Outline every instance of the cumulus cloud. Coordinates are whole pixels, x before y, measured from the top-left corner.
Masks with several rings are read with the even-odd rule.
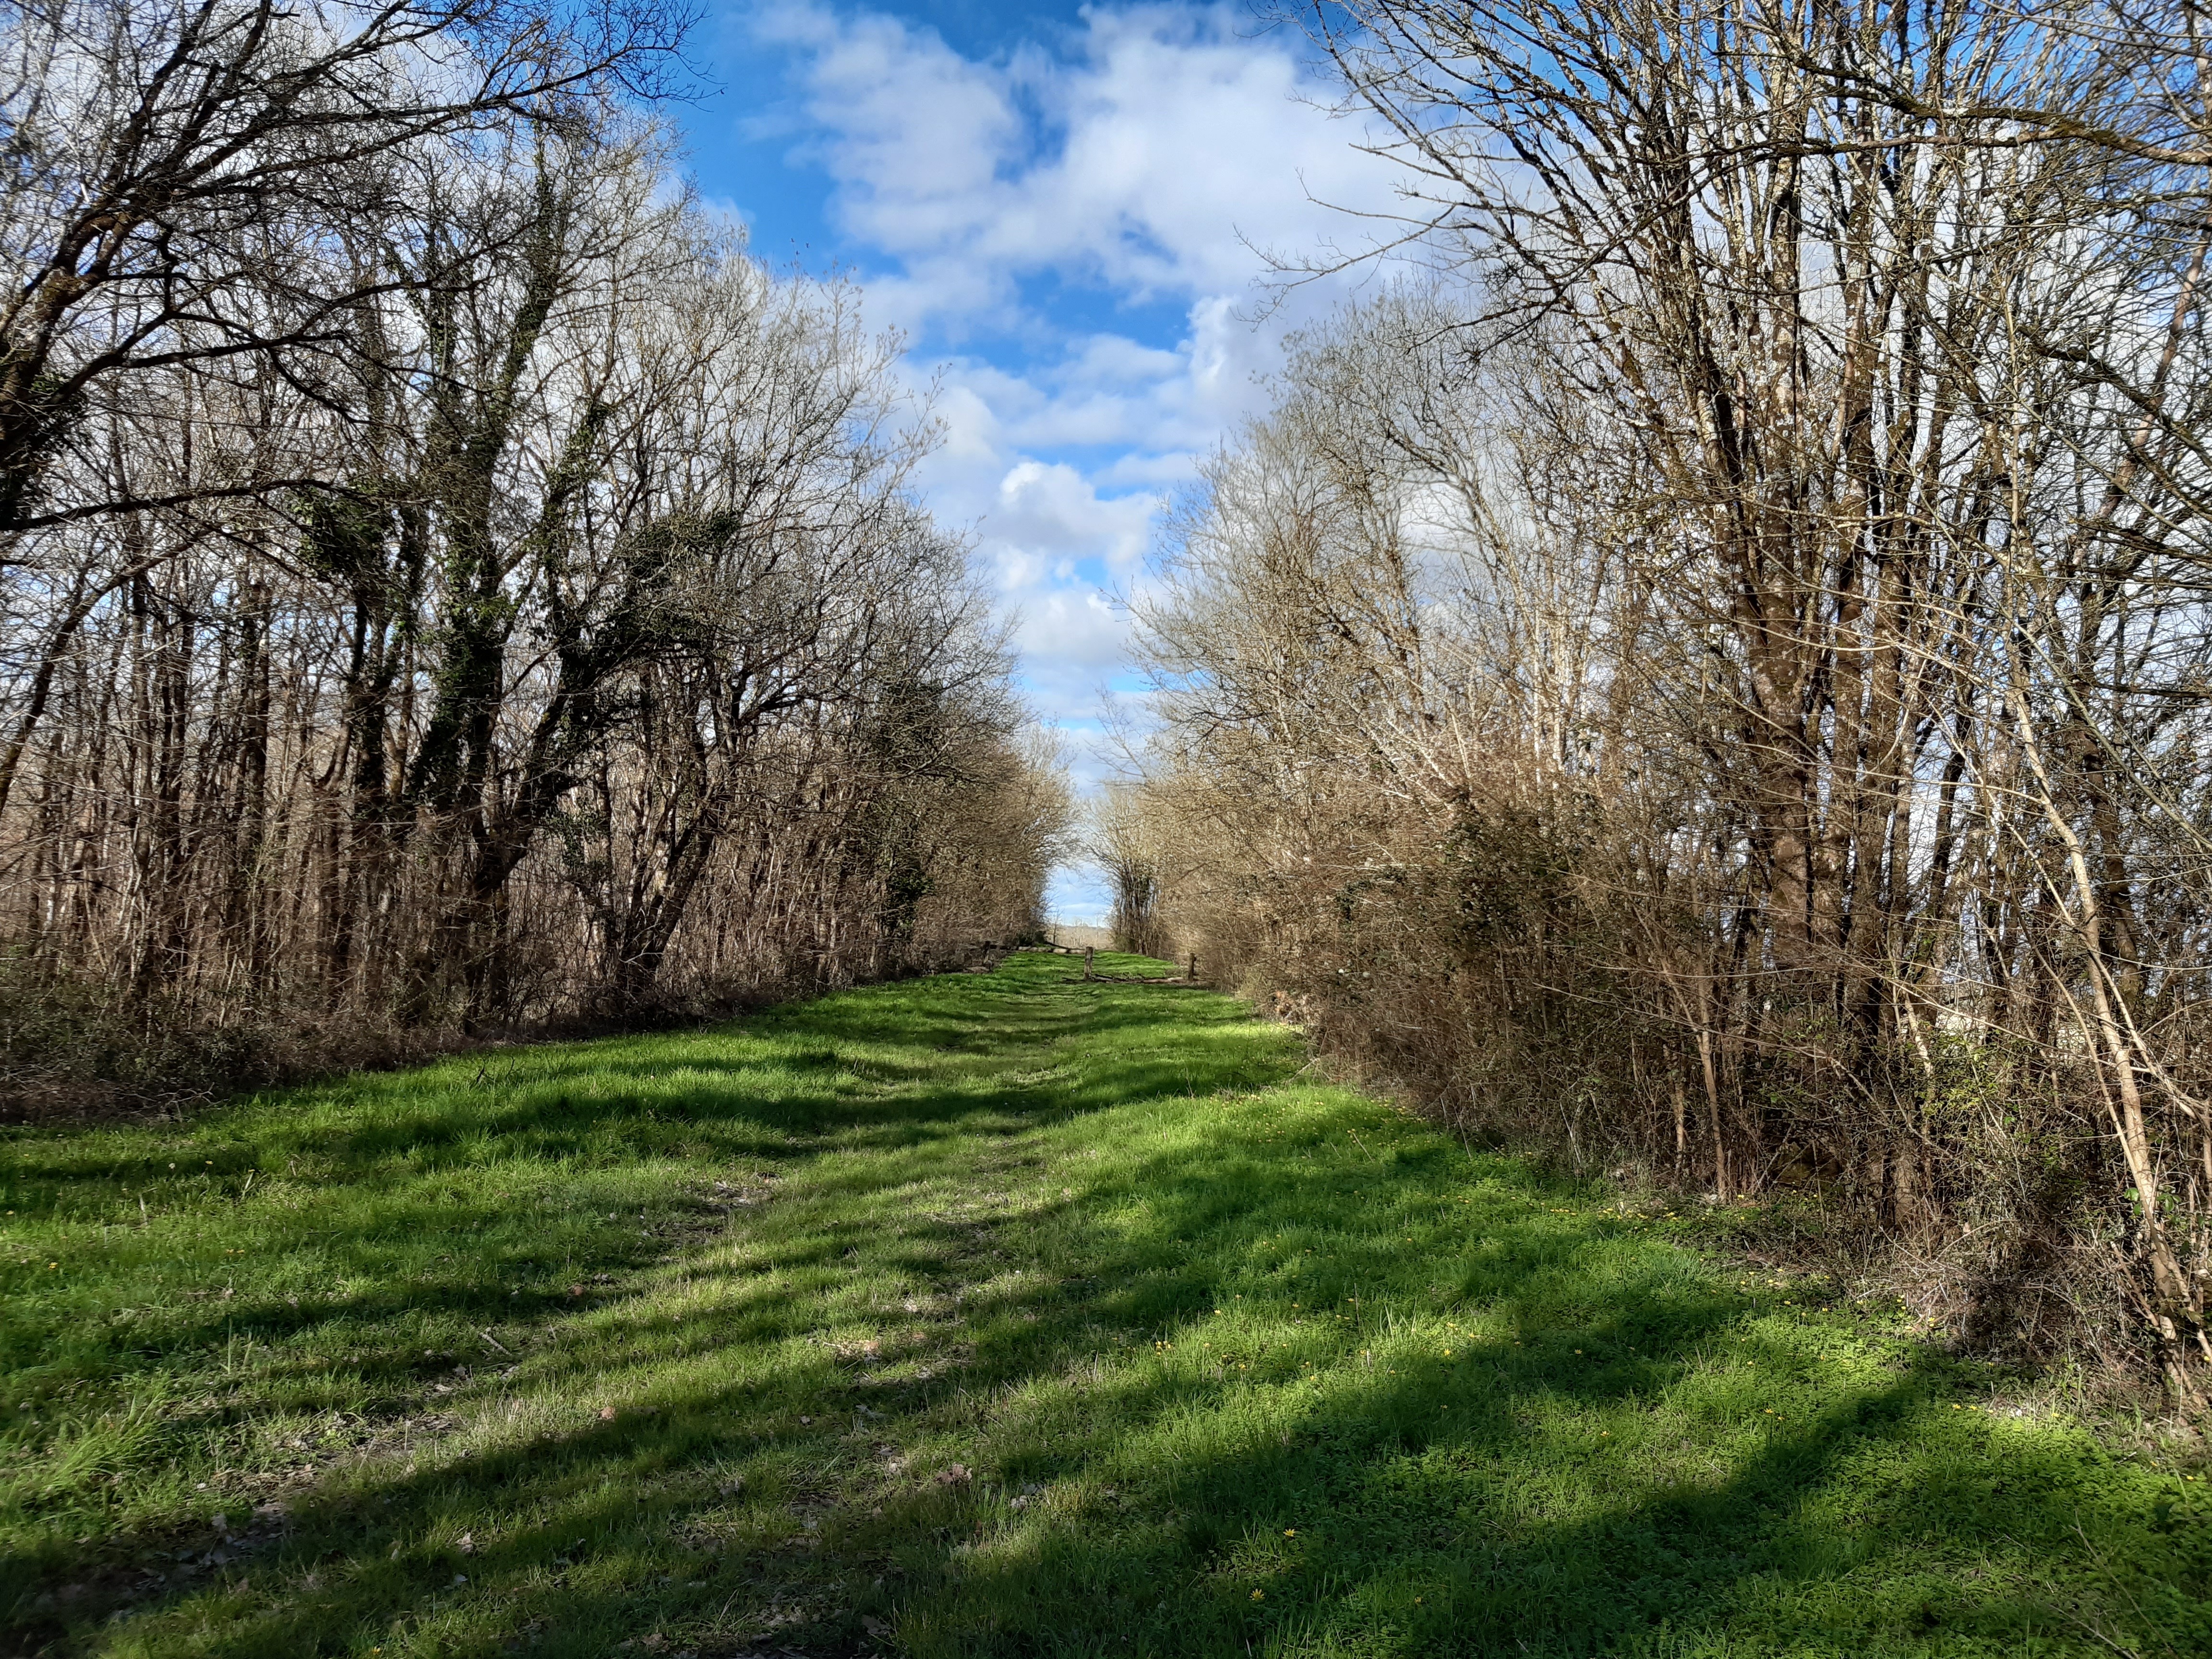
[[[778,117],[795,159],[828,175],[830,213],[865,276],[870,314],[916,339],[915,373],[933,382],[944,441],[920,478],[940,516],[975,526],[978,555],[1008,609],[1038,712],[1066,732],[1084,778],[1107,766],[1098,738],[1099,688],[1127,679],[1127,620],[1108,594],[1138,582],[1160,505],[1259,399],[1285,326],[1334,297],[1326,287],[1305,291],[1261,328],[1251,320],[1266,249],[1302,255],[1347,231],[1335,205],[1380,209],[1391,200],[1388,167],[1357,149],[1358,129],[1328,116],[1291,39],[1240,33],[1240,15],[1227,7],[1151,4],[1085,10],[1079,25],[981,59],[962,55],[933,30],[877,11],[763,5],[751,23],[760,44],[791,55],[797,122]]]
[[[879,294],[912,324],[987,323],[1012,301],[1020,276],[1042,272],[1109,289],[1133,301],[1243,294],[1259,266],[1253,246],[1305,250],[1344,226],[1322,203],[1372,204],[1388,193],[1384,169],[1352,146],[1356,132],[1315,106],[1313,86],[1286,39],[1243,36],[1229,9],[1154,5],[1090,11],[1055,52],[1032,41],[988,64],[962,57],[933,31],[882,14],[775,7],[757,24],[765,39],[804,54],[803,103],[813,129],[801,146],[834,181],[834,215],[853,239],[894,257],[900,267]]]

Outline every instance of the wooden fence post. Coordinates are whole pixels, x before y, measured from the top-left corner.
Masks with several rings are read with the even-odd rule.
[[[1092,961],[1094,947],[1085,945],[1084,951],[1084,977],[1086,981],[1093,978]]]
[[[1192,953],[1189,959],[1188,981],[1194,985],[1198,980],[1198,957],[1195,953]]]

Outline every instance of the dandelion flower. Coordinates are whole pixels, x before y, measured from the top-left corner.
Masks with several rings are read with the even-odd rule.
[[[1296,1537],[1296,1528],[1285,1528],[1284,1534],[1285,1537]]]
[[[1251,1592],[1251,1600],[1257,1601],[1264,1599],[1264,1594],[1261,1589],[1255,1589]]]

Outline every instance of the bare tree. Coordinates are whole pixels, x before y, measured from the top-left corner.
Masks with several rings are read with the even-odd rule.
[[[302,9],[252,0],[177,0],[150,6],[117,0],[64,0],[64,4],[12,9],[3,39],[9,175],[3,255],[11,269],[0,319],[0,536],[137,505],[168,505],[180,497],[125,495],[38,504],[37,486],[88,401],[153,369],[278,354],[312,396],[317,354],[345,343],[344,310],[380,274],[330,255],[325,243],[347,224],[396,206],[406,171],[385,165],[397,154],[433,144],[451,152],[495,124],[520,116],[556,121],[598,90],[647,75],[676,46],[684,19],[655,7],[539,11],[496,0],[327,0]],[[251,493],[270,481],[243,478],[191,492]]]
[[[896,380],[896,343],[866,334],[845,287],[774,278],[673,186],[662,136],[614,108],[569,98],[522,104],[362,159],[384,193],[352,193],[318,233],[314,257],[345,276],[308,336],[118,369],[39,475],[55,515],[16,535],[0,690],[0,969],[23,1020],[0,1031],[16,1092],[237,1079],[304,1058],[397,1052],[465,1030],[718,1006],[952,961],[1032,929],[1066,807],[1048,767],[1024,751],[1006,655],[957,537],[931,521],[906,486],[933,429]],[[238,306],[288,304],[282,264],[229,276]]]
[[[1139,786],[1115,781],[1104,786],[1089,802],[1081,847],[1084,856],[1104,872],[1114,893],[1109,926],[1115,950],[1153,957],[1165,957],[1170,947],[1161,913],[1168,875],[1168,856],[1160,818]]]
[[[1379,8],[1316,18],[1353,93],[1389,119],[1414,178],[1407,229],[1447,271],[1304,342],[1274,410],[1212,468],[1146,628],[1165,716],[1153,784],[1193,852],[1179,919],[1301,1006],[1327,1042],[1418,1085],[1443,1107],[1554,1139],[1577,1157],[1628,1150],[1734,1195],[1814,1182],[1929,1269],[1926,1285],[1990,1331],[2031,1331],[2098,1294],[2097,1240],[2122,1227],[2136,1313],[2185,1399],[2203,1343],[2206,1157],[2195,1060],[2207,860],[2196,823],[2206,715],[2191,410],[2201,391],[2195,237],[2172,234],[2155,169],[2117,146],[1996,112],[1998,96],[2122,97],[2127,74],[2082,75],[2073,51],[1996,50],[1991,22],[1887,40],[1817,11],[1712,21],[1620,9]],[[1836,96],[1839,58],[1942,85],[1973,120]],[[2065,1200],[2039,1146],[2081,1147]]]

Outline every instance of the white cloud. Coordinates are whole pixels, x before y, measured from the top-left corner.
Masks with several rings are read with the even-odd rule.
[[[1054,550],[1065,556],[1098,558],[1116,571],[1128,568],[1142,557],[1151,503],[1142,498],[1102,499],[1090,482],[1070,465],[1024,459],[1017,463],[1000,481],[998,507],[988,520],[991,536],[1009,544]]]
[[[1101,592],[1063,589],[1036,594],[1022,605],[1016,637],[1041,714],[1062,722],[1094,720],[1098,713],[1098,694],[1127,659],[1127,621]]]
[[[1302,251],[1345,227],[1322,202],[1373,203],[1383,198],[1389,174],[1351,143],[1357,132],[1300,98],[1316,90],[1285,38],[1242,35],[1228,9],[1155,5],[1090,11],[1060,56],[1025,43],[992,64],[963,58],[933,31],[878,14],[776,7],[757,26],[768,39],[805,54],[803,100],[814,127],[803,149],[834,180],[833,212],[852,238],[894,258],[901,269],[879,297],[896,302],[910,324],[992,323],[1022,276],[1040,273],[1097,284],[1133,301],[1242,295],[1260,265],[1250,245]]]
[[[1079,25],[1047,42],[1020,42],[987,61],[962,56],[933,31],[876,12],[766,4],[754,16],[755,35],[794,57],[797,125],[778,118],[799,159],[828,173],[830,213],[865,273],[869,314],[918,338],[917,376],[934,381],[945,441],[920,478],[941,517],[976,526],[979,556],[1010,612],[1038,712],[1068,732],[1083,780],[1106,767],[1096,738],[1099,689],[1126,672],[1127,621],[1097,585],[1137,582],[1162,499],[1193,477],[1198,459],[1257,404],[1284,328],[1334,298],[1328,285],[1304,290],[1263,329],[1249,322],[1267,248],[1297,257],[1357,233],[1329,205],[1387,207],[1394,174],[1354,146],[1360,131],[1323,112],[1291,37],[1249,37],[1229,7],[1152,4],[1086,10]]]

